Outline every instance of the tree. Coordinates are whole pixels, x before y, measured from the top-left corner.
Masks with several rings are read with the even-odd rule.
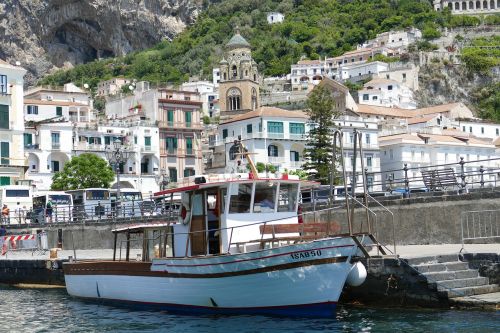
[[[92,153],[85,153],[81,155],[73,157],[64,167],[62,172],[56,172],[52,179],[51,190],[69,190],[94,187],[103,188],[108,188],[114,179],[114,173],[107,161]]]
[[[303,168],[311,173],[312,177],[324,184],[329,183],[330,169],[332,161],[333,138],[332,131],[335,126],[334,120],[339,114],[335,106],[335,101],[329,89],[322,85],[317,85],[310,94],[307,101],[307,106],[306,113],[308,114],[311,126],[310,127],[308,141],[305,153],[306,162]]]

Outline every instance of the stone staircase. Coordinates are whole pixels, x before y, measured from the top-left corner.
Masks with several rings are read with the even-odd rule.
[[[500,286],[496,284],[489,284],[489,278],[479,276],[478,270],[469,268],[469,264],[458,260],[458,255],[442,255],[440,256],[434,256],[406,259],[405,261],[421,275],[427,282],[429,289],[438,292],[440,296],[450,299],[460,297],[491,293],[500,292]]]

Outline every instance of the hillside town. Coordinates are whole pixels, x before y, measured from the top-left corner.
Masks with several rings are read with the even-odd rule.
[[[460,162],[461,157],[468,163],[469,170],[498,167],[494,161],[482,162],[498,155],[500,125],[478,119],[464,103],[452,103],[420,108],[413,95],[419,91],[419,66],[409,62],[383,62],[375,59],[394,59],[407,51],[407,47],[422,37],[418,29],[383,33],[341,56],[315,60],[301,60],[290,67],[290,74],[285,77],[261,77],[251,53],[251,46],[237,30],[224,48],[225,52],[218,68],[214,68],[212,82],[193,80],[178,86],[158,86],[148,82],[118,77],[100,83],[95,92],[70,83],[58,88],[41,86],[24,89],[23,77],[26,71],[22,67],[1,62],[4,123],[2,150],[1,185],[25,183],[41,192],[50,190],[54,173],[61,171],[70,159],[83,153],[92,153],[106,159],[105,151],[111,149],[116,140],[131,154],[119,167],[121,186],[138,189],[146,196],[160,189],[160,184],[168,176],[168,187],[174,187],[184,179],[195,175],[245,171],[246,160],[235,155],[232,143],[240,139],[253,154],[254,161],[273,166],[279,172],[292,172],[302,168],[310,123],[304,109],[308,94],[318,85],[326,87],[334,97],[340,117],[334,121],[346,133],[355,129],[363,133],[365,142],[364,165],[379,178],[388,170]],[[345,135],[344,140],[346,161],[352,158],[353,136]],[[93,105],[93,95],[106,99],[104,112],[98,112]],[[356,96],[352,96],[346,84],[363,82]],[[379,184],[383,184],[385,179],[369,179]],[[371,190],[382,191],[385,187],[379,185]],[[270,22],[276,24],[276,12]]]

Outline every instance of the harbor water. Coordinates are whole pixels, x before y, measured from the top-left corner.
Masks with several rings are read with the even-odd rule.
[[[259,316],[190,316],[154,311],[147,311],[106,305],[83,301],[69,296],[64,289],[39,289],[17,288],[0,285],[0,332],[173,332],[253,332],[257,333],[268,332],[405,332],[478,332],[482,333],[493,332],[500,332],[500,312],[463,311],[451,310],[382,309],[347,306],[339,306],[336,316],[330,319],[283,318]]]

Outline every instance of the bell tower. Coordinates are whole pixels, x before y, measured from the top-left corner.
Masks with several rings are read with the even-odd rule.
[[[248,112],[254,110],[259,107],[259,89],[257,63],[251,58],[251,46],[240,34],[237,28],[235,34],[225,46],[225,54],[220,63],[219,104],[220,102],[221,118],[228,118],[234,115]]]

